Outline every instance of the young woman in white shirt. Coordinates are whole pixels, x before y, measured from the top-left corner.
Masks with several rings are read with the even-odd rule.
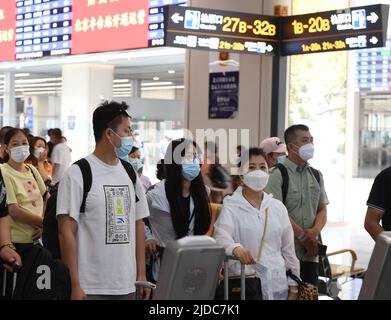
[[[278,299],[285,299],[294,300],[298,298],[298,291],[297,284],[286,276],[286,271],[291,270],[294,275],[300,276],[300,265],[295,253],[293,232],[285,206],[271,195],[264,193],[263,190],[266,186],[268,181],[268,168],[265,156],[261,148],[251,148],[241,157],[240,177],[243,184],[230,196],[225,198],[222,210],[215,225],[214,237],[226,250],[226,254],[236,256],[246,267],[246,275],[260,279],[259,291],[261,290],[260,296],[265,300]],[[238,261],[229,263],[230,275],[240,275],[240,265]]]
[[[211,220],[207,190],[203,182],[200,172],[200,163],[196,144],[191,141],[183,139],[179,139],[171,142],[167,149],[164,162],[165,170],[165,179],[158,183],[147,194],[147,198],[150,211],[150,215],[149,219],[152,228],[153,234],[157,240],[160,247],[165,248],[168,242],[190,235],[201,235],[206,234],[210,226]]]

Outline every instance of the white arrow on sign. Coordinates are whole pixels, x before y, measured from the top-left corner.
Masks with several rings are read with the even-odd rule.
[[[374,36],[369,40],[372,44],[376,45],[378,42],[378,38]]]
[[[178,24],[179,22],[184,20],[184,17],[179,14],[180,13],[176,13],[172,15],[171,18],[174,23]]]
[[[269,45],[265,47],[267,48],[265,49],[269,52],[272,52],[273,50],[273,46]]]
[[[375,12],[371,12],[371,13],[367,18],[367,20],[373,22],[371,23],[376,23],[379,18],[379,17]]]

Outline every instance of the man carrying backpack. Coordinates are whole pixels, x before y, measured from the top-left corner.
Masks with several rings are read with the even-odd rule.
[[[57,215],[62,259],[70,270],[72,286],[72,299],[131,300],[135,298],[135,281],[146,281],[145,262],[144,227],[143,218],[150,216],[142,185],[129,164],[119,159],[128,155],[133,146],[131,118],[126,111],[128,107],[125,103],[104,102],[93,112],[93,125],[96,147],[93,153],[85,158],[87,166],[73,165],[66,173],[59,185],[57,197]],[[143,299],[149,299],[150,290],[141,287],[139,296]],[[90,170],[91,184],[86,190],[85,174],[81,171]]]
[[[304,125],[293,125],[286,130],[284,136],[288,151],[288,156],[283,165],[279,165],[271,172],[268,184],[264,192],[272,193],[274,197],[282,201],[287,208],[294,233],[296,254],[300,262],[300,274],[303,281],[311,283],[317,287],[318,282],[318,247],[319,243],[318,241],[320,233],[327,221],[327,208],[328,200],[324,186],[323,177],[320,172],[309,166],[308,162],[313,156],[314,151],[313,138],[309,131],[308,127]]]

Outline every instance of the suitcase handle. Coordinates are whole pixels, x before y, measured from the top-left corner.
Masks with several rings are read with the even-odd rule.
[[[227,255],[226,257],[225,255],[224,266],[224,300],[229,300],[229,282],[228,265],[228,261],[230,260],[239,261],[239,258],[236,257],[231,255]],[[245,265],[241,263],[241,300],[245,300],[245,289],[246,291],[245,284]]]

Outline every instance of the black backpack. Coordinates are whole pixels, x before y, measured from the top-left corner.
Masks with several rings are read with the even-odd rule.
[[[58,227],[56,214],[57,212],[56,208],[57,200],[57,191],[55,188],[47,202],[43,223],[43,227],[42,240],[45,248],[49,250],[55,259],[61,259],[61,254],[58,235]],[[80,213],[85,213],[86,200],[92,185],[92,173],[90,165],[87,160],[83,158],[73,164],[80,167],[83,179],[83,196],[80,209]],[[124,160],[120,159],[120,160],[133,184],[135,189],[137,177],[132,165]],[[136,202],[139,200],[136,195]]]
[[[29,244],[21,246],[18,250],[23,262],[22,268],[18,271],[16,285],[12,297],[13,300],[69,300],[71,296],[71,283],[69,270],[62,261],[53,258],[50,252],[45,248],[38,244]]]
[[[282,188],[282,201],[284,204],[285,205],[288,192],[289,184],[289,175],[287,169],[283,164],[279,163],[275,166],[280,170],[282,178],[282,180],[283,180],[281,188]],[[314,176],[318,183],[319,185],[320,183],[320,172],[317,170],[311,167],[309,167],[309,168]]]

